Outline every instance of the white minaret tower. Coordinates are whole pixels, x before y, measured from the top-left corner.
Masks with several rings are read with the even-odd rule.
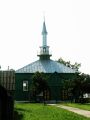
[[[44,19],[43,25],[42,34],[42,38],[43,42],[42,46],[47,46],[47,33],[48,35],[46,28],[45,21]]]
[[[47,46],[47,33],[48,35],[46,28],[45,19],[44,19],[42,33],[42,46],[40,48],[40,54],[38,55],[40,58],[41,59],[50,59],[51,54],[50,56],[49,52],[49,46]]]

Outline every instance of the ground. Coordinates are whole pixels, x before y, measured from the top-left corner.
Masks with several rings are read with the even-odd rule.
[[[72,107],[61,105],[54,105],[57,107],[63,108],[64,109],[78,114],[86,117],[90,118],[90,111],[86,110],[83,110],[78,108]]]
[[[80,109],[89,110],[90,112],[90,103],[83,104],[79,103],[62,103],[62,105],[73,107],[79,108]]]
[[[22,120],[89,120],[90,118],[87,118],[76,114],[68,111],[61,108],[59,108],[52,106],[41,104],[34,104],[36,103],[32,104],[26,103],[27,104],[23,103],[16,103],[15,106],[15,112],[16,110],[15,115],[15,120],[19,120],[17,119]]]

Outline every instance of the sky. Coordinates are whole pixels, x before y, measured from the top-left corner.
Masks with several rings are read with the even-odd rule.
[[[39,59],[37,56],[37,52],[39,51],[39,48],[42,44],[42,34],[41,36],[43,21],[45,16],[46,27],[48,32],[47,41],[47,42],[50,47],[50,51],[52,55],[51,59],[56,60],[57,60],[61,57],[66,61],[71,61],[72,64],[76,62],[81,64],[80,71],[87,74],[90,74],[90,52],[89,54],[90,48],[90,0],[0,0],[0,61],[1,69],[4,70],[8,69],[8,68],[16,70]]]

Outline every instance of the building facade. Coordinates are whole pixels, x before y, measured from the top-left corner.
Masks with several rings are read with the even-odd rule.
[[[40,59],[23,67],[17,70],[16,71],[15,76],[16,76],[15,80],[16,84],[15,90],[16,90],[15,94],[16,92],[16,100],[21,100],[26,101],[24,100],[29,101],[30,99],[30,87],[32,83],[32,76],[37,72],[44,73],[46,74],[44,75],[48,77],[48,81],[47,81],[50,88],[50,91],[49,89],[47,96],[48,94],[48,100],[61,100],[65,99],[62,97],[66,95],[63,94],[67,94],[62,91],[62,86],[63,80],[69,80],[75,78],[77,71],[74,69],[70,69],[72,68],[68,67],[61,63],[59,63],[50,59],[51,55],[52,56],[49,52],[49,46],[47,44],[47,33],[48,35],[46,28],[45,21],[43,22],[42,37],[42,46],[40,47],[40,51],[38,55],[37,55],[39,58]],[[68,99],[67,97],[66,99]]]
[[[8,94],[11,93],[9,94],[13,95],[15,91],[15,71],[14,70],[10,70],[2,71],[1,69],[0,74],[0,85],[5,88],[8,92]]]

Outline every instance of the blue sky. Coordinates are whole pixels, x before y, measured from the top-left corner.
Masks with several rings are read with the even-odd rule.
[[[89,54],[90,48],[90,0],[37,0],[39,1],[33,0],[1,0],[0,3],[0,64],[2,68],[3,69],[7,69],[9,65],[11,70],[12,69],[16,69],[15,70],[28,64],[38,59],[37,55],[37,51],[39,51],[39,46],[41,46],[42,42],[42,35],[41,35],[43,20],[43,12],[45,13],[45,17],[46,25],[48,33],[48,45],[50,46],[50,50],[52,53],[52,59],[55,60],[59,59],[61,57],[67,61],[70,59],[71,63],[77,62],[82,64],[81,65],[80,71],[86,73],[90,74],[90,52]]]

